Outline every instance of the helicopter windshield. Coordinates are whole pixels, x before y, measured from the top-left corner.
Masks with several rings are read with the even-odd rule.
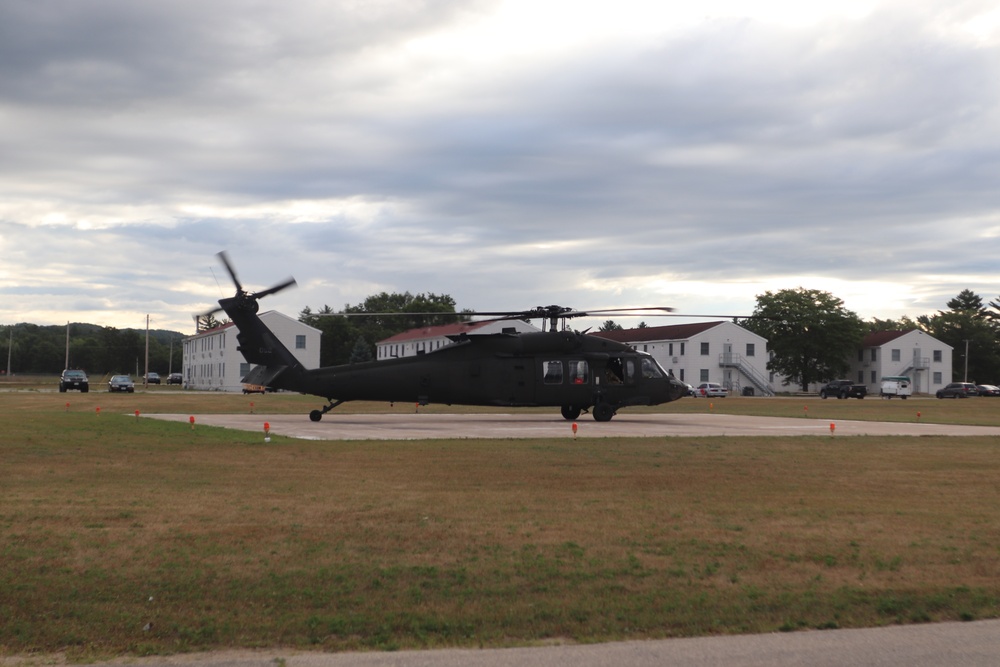
[[[665,372],[662,369],[652,357],[642,357],[641,362],[642,377],[645,379],[651,379],[662,378],[666,376]]]

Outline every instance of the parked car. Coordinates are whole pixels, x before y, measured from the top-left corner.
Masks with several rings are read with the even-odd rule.
[[[146,375],[146,383],[149,384],[157,384],[157,385],[161,384],[161,379],[158,373],[151,372]]]
[[[703,397],[726,397],[728,394],[728,390],[717,383],[702,383],[695,388],[695,395]]]
[[[134,393],[134,383],[128,375],[113,375],[109,381],[108,392],[123,392]]]
[[[970,396],[978,396],[979,392],[975,384],[962,382],[951,383],[936,392],[936,398],[966,398]]]
[[[852,397],[863,399],[867,394],[867,388],[865,385],[855,384],[848,380],[835,380],[828,383],[820,390],[819,395],[823,400],[831,396],[841,399],[845,399]]]
[[[978,395],[981,396],[1000,396],[1000,387],[993,385],[977,385]]]
[[[183,383],[183,377],[181,373],[170,373],[166,381],[167,385],[175,384],[180,385]]]
[[[78,390],[84,393],[89,393],[89,379],[85,372],[81,370],[67,370],[63,371],[60,377],[59,388],[59,392],[65,392],[70,389]]]

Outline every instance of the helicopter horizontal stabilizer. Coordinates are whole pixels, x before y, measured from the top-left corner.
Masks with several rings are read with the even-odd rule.
[[[243,379],[243,384],[248,384],[266,386],[271,386],[274,379],[289,367],[285,365],[271,366],[257,365]]]

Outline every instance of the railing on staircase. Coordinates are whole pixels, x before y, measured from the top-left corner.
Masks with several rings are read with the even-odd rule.
[[[751,385],[764,396],[774,396],[775,394],[767,377],[745,360],[743,356],[737,353],[727,352],[723,352],[720,356],[719,363],[722,368],[733,368],[748,379]],[[738,387],[740,383],[738,381],[733,385]]]

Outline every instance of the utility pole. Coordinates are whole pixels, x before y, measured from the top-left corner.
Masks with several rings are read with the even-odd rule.
[[[143,388],[148,388],[149,350],[149,314],[147,314],[146,319],[145,353],[145,370],[143,384]]]
[[[964,339],[965,345],[965,350],[964,373],[964,377],[963,382],[968,382],[968,369],[969,347],[969,339]]]
[[[69,369],[69,359],[70,361],[69,351],[70,324],[68,321],[66,326],[65,355],[65,360],[64,369]]]

